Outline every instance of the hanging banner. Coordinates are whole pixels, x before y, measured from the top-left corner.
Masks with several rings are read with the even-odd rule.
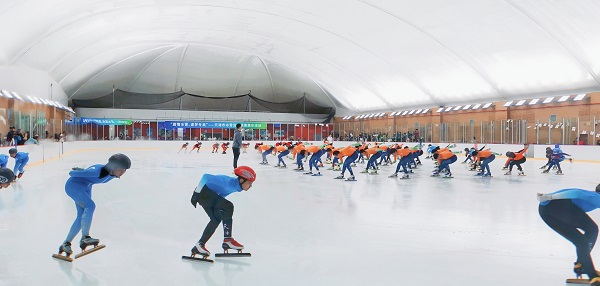
[[[79,124],[86,124],[93,123],[99,125],[132,125],[132,120],[111,119],[101,118],[79,118]]]
[[[234,129],[237,123],[238,122],[210,122],[188,121],[165,121],[164,124],[158,124],[163,128],[167,129],[184,128],[217,128]],[[267,124],[264,122],[242,122],[242,129],[266,129]]]

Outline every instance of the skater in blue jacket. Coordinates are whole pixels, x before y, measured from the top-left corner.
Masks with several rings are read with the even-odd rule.
[[[1,168],[0,169],[0,189],[4,188],[8,188],[9,185],[10,187],[11,182],[13,182],[15,178],[13,171],[7,168],[3,167]]]
[[[15,163],[13,172],[17,177],[19,179],[21,178],[24,172],[24,168],[28,162],[29,160],[29,154],[26,152],[20,152],[15,148],[11,148],[9,151],[10,158],[11,157],[15,159]]]
[[[579,278],[583,274],[587,274],[590,280],[590,285],[600,286],[600,278],[596,271],[590,254],[596,242],[598,234],[598,226],[586,213],[596,209],[600,207],[600,185],[597,185],[595,192],[576,188],[563,189],[552,193],[546,194],[538,193],[539,207],[539,213],[542,219],[548,226],[575,245],[577,256],[577,260],[574,264],[574,271]]]
[[[65,190],[68,196],[74,200],[77,212],[77,215],[64,242],[59,248],[59,255],[65,252],[69,257],[72,253],[71,242],[80,231],[82,232],[82,237],[80,241],[80,247],[83,251],[87,246],[91,245],[95,246],[99,244],[99,239],[90,238],[90,230],[93,214],[96,206],[92,198],[92,186],[96,184],[101,184],[106,183],[115,178],[120,178],[131,166],[131,161],[125,154],[113,154],[106,165],[99,164],[88,167],[87,169],[75,168],[69,173],[70,177],[67,181],[65,186]]]

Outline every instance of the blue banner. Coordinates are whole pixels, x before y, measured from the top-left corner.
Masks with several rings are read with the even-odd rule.
[[[162,128],[168,129],[183,128],[216,128],[235,129],[237,122],[212,122],[190,121],[165,121]],[[242,122],[242,128],[247,129],[266,129],[266,122]]]
[[[79,124],[87,124],[94,123],[98,125],[130,125],[132,124],[132,120],[111,119],[101,118],[79,118]]]

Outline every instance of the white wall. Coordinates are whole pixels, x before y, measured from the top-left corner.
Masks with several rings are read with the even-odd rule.
[[[75,109],[77,117],[104,118],[143,120],[192,120],[215,121],[271,122],[284,123],[308,123],[313,122],[318,123],[322,122],[322,119],[311,118],[311,115],[305,116],[301,114],[277,113],[241,112],[227,112],[205,111],[169,110],[153,110],[131,109],[113,109],[79,108]]]
[[[0,89],[16,92],[23,97],[28,95],[55,101],[64,105],[67,106],[67,97],[61,86],[44,71],[43,71],[21,66],[0,66]],[[51,94],[51,83],[52,85],[52,97]]]

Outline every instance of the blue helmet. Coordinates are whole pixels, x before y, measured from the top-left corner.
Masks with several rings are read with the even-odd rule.
[[[560,147],[560,144],[554,144],[556,145],[553,147],[558,148]]]

